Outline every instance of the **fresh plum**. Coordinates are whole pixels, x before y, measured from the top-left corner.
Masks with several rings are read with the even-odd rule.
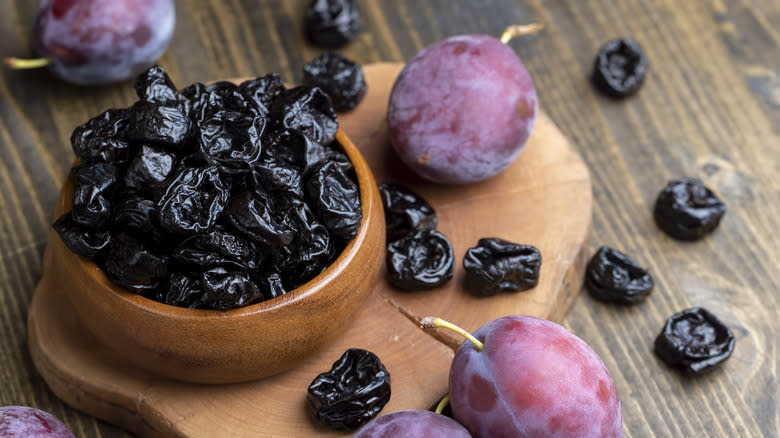
[[[73,434],[64,423],[49,413],[31,407],[19,406],[5,406],[0,408],[0,437],[7,438],[74,438]]]
[[[460,424],[454,420],[446,416],[429,411],[421,410],[406,410],[391,413],[380,417],[373,420],[356,433],[352,438],[432,438],[436,437],[457,438],[471,438],[471,434]]]
[[[451,37],[427,47],[408,62],[396,80],[391,93],[388,110],[388,125],[392,144],[402,161],[421,176],[438,183],[467,183],[487,179],[501,172],[515,160],[523,148],[533,128],[538,110],[537,94],[532,78],[519,58],[510,47],[493,37],[486,35],[462,35]]]
[[[514,315],[492,320],[472,334],[484,345],[481,349],[472,342],[466,341],[458,349],[452,361],[449,379],[449,395],[454,418],[469,429],[474,437],[546,437],[613,438],[622,436],[623,426],[621,406],[613,380],[599,356],[582,340],[560,325],[535,317]]]
[[[51,71],[64,80],[81,85],[95,85],[127,80],[154,64],[166,48],[172,36],[175,25],[175,9],[173,0],[43,0],[40,4],[34,25],[35,45],[40,55],[47,60]],[[9,64],[24,68],[25,61],[11,60]]]

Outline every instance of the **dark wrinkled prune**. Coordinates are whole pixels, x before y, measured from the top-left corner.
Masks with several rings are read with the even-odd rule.
[[[80,225],[94,229],[104,229],[109,224],[111,216],[111,207],[110,203],[111,191],[117,182],[118,170],[113,164],[105,163],[96,163],[94,164],[75,166],[71,171],[73,182],[73,201],[72,208],[73,220]]]
[[[667,320],[663,329],[656,339],[654,349],[655,353],[668,364],[690,373],[697,374],[710,369],[726,360],[733,352],[735,345],[735,338],[731,330],[710,312],[700,307],[696,307],[682,311],[672,316]]]
[[[158,204],[158,220],[161,226],[167,231],[175,234],[182,233],[197,233],[209,231],[216,222],[229,201],[229,191],[221,181],[218,169],[214,166],[203,168],[185,168],[173,178]]]
[[[139,240],[126,233],[118,233],[114,237],[104,264],[104,269],[109,278],[116,283],[126,288],[139,293],[147,293],[157,288],[166,278],[168,271],[168,260],[166,256],[154,253]]]
[[[192,236],[181,242],[173,251],[172,258],[177,262],[206,269],[218,266],[238,268],[250,270],[259,269],[263,257],[252,242],[239,235],[215,227],[211,232]]]
[[[247,272],[239,270],[229,271],[222,267],[215,267],[203,273],[201,281],[204,293],[201,299],[201,304],[206,307],[221,310],[228,310],[257,302],[263,298],[259,288],[251,279]]]
[[[251,184],[252,190],[271,191],[288,191],[302,198],[304,196],[302,178],[301,174],[298,170],[275,158],[270,157],[256,163],[252,166],[248,177],[251,178]]]
[[[438,221],[435,211],[429,203],[419,195],[407,187],[399,184],[389,183],[384,183],[377,186],[383,203],[386,223],[386,234],[387,242],[391,242],[417,230],[436,228]]]
[[[344,112],[353,109],[363,98],[367,89],[361,65],[335,53],[325,53],[303,66],[303,84],[321,88],[330,98],[335,110],[339,112]]]
[[[125,109],[110,109],[91,119],[86,123],[76,128],[71,135],[71,143],[74,154],[81,163],[103,162],[114,163],[121,163],[130,159],[130,147],[124,134],[128,123],[129,110]]]
[[[468,249],[464,257],[463,263],[466,273],[466,287],[469,292],[478,296],[491,296],[503,292],[512,292],[528,290],[536,286],[538,282],[542,259],[539,250],[533,246],[514,243],[500,238],[481,238],[476,247]]]
[[[255,163],[260,157],[262,150],[261,140],[267,120],[262,116],[252,117],[236,111],[223,110],[208,116],[198,124],[199,128],[198,145],[200,151],[207,161],[219,166],[221,171],[231,173],[247,168],[247,164]]]
[[[600,49],[594,63],[593,82],[600,91],[613,98],[622,98],[636,93],[642,84],[648,68],[647,58],[644,51],[637,42],[629,39],[617,39],[608,42]]]
[[[305,29],[308,40],[313,44],[327,48],[337,48],[344,45],[356,37],[361,31],[359,11],[355,0],[313,0],[305,12]]]
[[[219,96],[220,103],[223,108],[230,111],[243,111],[248,107],[244,95],[239,90],[237,85],[231,82],[225,81],[218,81],[211,84],[206,87],[206,92],[215,94]]]
[[[287,205],[285,209],[291,213],[288,217],[291,228],[295,229],[294,238],[290,243],[278,249],[274,254],[273,268],[282,274],[286,289],[292,289],[301,285],[321,272],[330,262],[333,255],[330,235],[327,228],[319,222],[304,201],[291,195],[287,201]]]
[[[114,230],[126,231],[137,236],[145,236],[148,238],[157,239],[159,233],[155,218],[156,206],[155,201],[143,198],[139,196],[129,196],[120,201],[117,205],[113,207],[113,217],[112,221]]]
[[[273,102],[271,108],[271,116],[276,122],[280,130],[285,129],[292,129],[300,131],[308,136],[317,143],[324,145],[332,142],[338,129],[338,119],[330,100],[323,90],[315,87],[301,86],[282,92]]]
[[[335,53],[324,53],[303,66],[303,84],[321,88],[330,98],[335,110],[341,112],[349,111],[357,106],[366,94],[366,81],[363,75],[363,68],[357,63]]]
[[[347,241],[352,239],[356,236],[362,220],[362,206],[360,198],[360,192],[357,184],[344,173],[337,163],[331,162],[326,162],[313,171],[305,185],[305,191],[307,199],[312,206],[314,213],[331,233]]]
[[[177,160],[174,154],[149,145],[142,145],[135,156],[126,169],[123,180],[126,189],[136,193],[147,193],[151,194],[156,193],[163,187],[164,183],[173,173]]]
[[[594,298],[604,301],[614,301],[628,304],[643,300],[652,290],[654,283],[650,274],[627,255],[609,247],[602,246],[593,256],[587,265],[585,279],[585,286]]]
[[[163,303],[175,306],[183,307],[196,308],[200,305],[204,292],[201,283],[200,276],[195,276],[188,273],[176,272],[172,272],[169,277],[167,288],[157,296],[157,300]]]
[[[182,147],[188,139],[190,134],[191,122],[189,118],[179,107],[162,105],[146,101],[138,101],[131,107],[126,132],[128,139],[143,143],[152,143],[175,149]]]
[[[391,396],[390,374],[377,356],[369,351],[357,348],[350,348],[334,363],[330,371],[319,374],[309,385],[307,398],[319,421],[330,427],[354,429],[366,423],[379,413]]]
[[[239,85],[238,90],[244,97],[250,107],[254,108],[257,113],[266,116],[270,113],[271,102],[286,89],[282,80],[278,74],[270,74],[254,79],[245,81]]]
[[[441,286],[452,278],[454,271],[454,253],[450,241],[441,233],[432,229],[424,229],[408,234],[402,238],[392,242],[387,246],[386,260],[388,281],[394,286],[402,290],[409,291],[427,290]]]
[[[268,151],[269,155],[278,160],[281,160],[293,166],[303,174],[307,174],[314,168],[325,161],[328,157],[326,148],[301,132],[294,130],[285,130],[275,134],[271,137]]]
[[[712,232],[719,224],[726,211],[726,206],[716,195],[699,180],[691,178],[685,178],[669,182],[658,196],[654,208],[654,219],[659,228],[668,235],[676,239],[688,241],[699,239]]]
[[[160,104],[173,106],[177,105],[182,97],[165,71],[158,65],[151,67],[136,77],[134,85],[137,95],[139,99]]]
[[[226,212],[227,221],[252,240],[260,244],[276,248],[289,244],[293,240],[294,230],[285,221],[286,212],[276,208],[274,201],[269,193],[261,191],[255,191],[254,193],[246,192],[233,196]]]
[[[59,235],[61,239],[68,249],[75,254],[90,260],[94,260],[100,253],[108,248],[111,242],[111,234],[107,231],[94,231],[79,225],[74,221],[70,212],[68,212],[59,217],[53,224],[53,228]]]
[[[287,291],[284,286],[281,278],[279,274],[275,272],[270,272],[259,278],[255,277],[254,279],[260,290],[264,300],[269,300],[284,295]]]

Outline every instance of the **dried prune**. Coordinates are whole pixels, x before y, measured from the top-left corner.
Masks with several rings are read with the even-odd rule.
[[[288,165],[273,157],[269,157],[262,160],[251,167],[248,177],[250,179],[249,186],[254,190],[288,191],[295,194],[300,197],[304,197],[302,178],[300,172],[296,169]]]
[[[428,202],[415,192],[403,185],[391,183],[382,183],[378,187],[384,208],[386,227],[386,234],[387,242],[391,242],[400,238],[411,232],[424,229],[435,229],[438,222],[436,212]]]
[[[328,159],[328,153],[326,148],[298,130],[283,130],[269,138],[270,142],[268,146],[268,156],[278,160],[283,161],[299,170],[300,174],[306,174],[323,162]]]
[[[174,154],[160,149],[156,147],[144,144],[139,148],[138,152],[126,169],[123,180],[126,189],[136,193],[156,193],[163,185],[166,180],[171,176],[177,161]]]
[[[229,191],[222,182],[216,166],[202,168],[185,168],[176,175],[168,186],[157,206],[159,223],[167,231],[175,234],[182,233],[198,233],[210,230],[217,220],[229,201]]]
[[[271,102],[286,89],[281,78],[278,74],[267,74],[265,76],[250,80],[245,81],[239,85],[238,90],[244,97],[250,107],[258,114],[267,116],[270,112]]]
[[[166,256],[154,253],[139,240],[126,233],[119,233],[114,237],[104,264],[104,270],[112,281],[126,288],[139,293],[145,293],[155,290],[165,279],[168,272],[168,260]]]
[[[223,110],[208,116],[198,124],[199,129],[198,144],[199,150],[206,160],[213,164],[218,165],[222,172],[232,173],[246,168],[248,164],[254,163],[260,158],[262,150],[261,139],[265,128],[266,120],[263,116],[253,117],[235,111]]]
[[[165,71],[158,65],[151,67],[136,77],[134,85],[137,95],[139,99],[171,106],[177,105],[182,97]]]
[[[294,231],[285,220],[285,211],[275,208],[275,202],[268,192],[256,191],[254,193],[246,192],[233,196],[226,212],[227,221],[233,226],[255,242],[265,246],[276,248],[289,244],[293,240]]]
[[[629,39],[617,39],[608,42],[601,47],[595,60],[592,79],[596,87],[608,96],[615,98],[622,98],[636,93],[641,86],[648,70],[647,58],[643,49],[636,41]]]
[[[318,419],[328,427],[354,429],[366,423],[379,413],[389,400],[391,393],[390,374],[377,356],[369,351],[357,348],[350,348],[334,363],[330,371],[319,374],[309,385],[307,398]]]
[[[82,227],[74,221],[70,212],[68,212],[59,217],[53,224],[53,228],[59,235],[64,244],[75,254],[90,260],[94,260],[101,252],[106,250],[109,246],[111,241],[111,233],[107,231],[95,231]]]
[[[503,292],[512,292],[528,290],[536,286],[538,282],[542,259],[539,250],[531,245],[522,245],[498,238],[481,238],[476,247],[468,249],[464,257],[463,263],[466,273],[466,287],[469,292],[478,296],[491,296]]]
[[[166,290],[159,293],[157,297],[157,301],[174,306],[196,308],[201,305],[201,301],[204,293],[201,284],[200,276],[195,276],[188,273],[174,272],[170,274]]]
[[[104,229],[109,224],[111,216],[110,193],[117,181],[118,169],[112,164],[99,162],[94,164],[75,166],[71,171],[73,182],[73,193],[72,216],[74,221],[80,225],[94,229]]]
[[[216,227],[211,232],[192,236],[184,240],[174,249],[172,257],[176,262],[205,269],[218,266],[252,270],[258,269],[263,259],[263,254],[259,252],[253,243],[240,235]]]
[[[162,105],[142,100],[137,102],[131,107],[126,132],[128,139],[139,142],[158,144],[176,149],[183,146],[190,134],[191,122],[189,118],[179,107]]]
[[[356,183],[344,173],[337,163],[331,162],[326,162],[313,171],[305,185],[306,196],[315,214],[328,230],[332,234],[348,241],[355,237],[362,221],[362,207],[359,189]]]
[[[335,53],[325,53],[303,66],[303,84],[321,88],[330,98],[335,110],[339,112],[344,112],[353,109],[364,97],[367,88],[361,65]]]
[[[424,229],[409,234],[388,244],[386,256],[387,276],[389,282],[397,288],[406,291],[413,291],[433,289],[444,284],[452,278],[454,271],[454,252],[450,241],[441,233],[432,229]]]
[[[264,300],[269,300],[280,296],[288,292],[287,291],[284,286],[281,278],[279,274],[275,272],[265,273],[262,277],[254,276],[253,278],[261,292]]]
[[[655,340],[654,349],[655,353],[668,364],[690,373],[697,374],[712,368],[726,360],[733,352],[735,345],[735,338],[731,330],[709,311],[700,307],[695,307],[676,314],[668,318],[661,332]]]
[[[307,37],[310,42],[316,45],[327,48],[337,48],[347,43],[356,37],[361,32],[360,15],[355,0],[313,0],[305,12],[305,28]]]
[[[254,303],[262,300],[262,295],[258,287],[250,278],[249,274],[242,270],[229,271],[222,267],[215,267],[202,274],[201,284],[205,293],[201,298],[201,304],[206,307],[221,310],[228,310]]]
[[[653,212],[655,221],[659,228],[668,235],[676,239],[688,241],[699,239],[712,232],[717,227],[726,211],[726,206],[716,195],[699,180],[691,178],[684,178],[679,180],[671,181],[658,195]]]
[[[280,130],[287,129],[298,130],[307,135],[314,141],[320,144],[325,145],[332,142],[338,129],[338,121],[337,116],[329,98],[322,90],[316,87],[299,86],[283,92],[273,101],[271,108],[271,115]]]
[[[649,273],[628,256],[621,252],[603,245],[593,256],[587,265],[585,279],[585,286],[594,298],[604,301],[614,301],[628,304],[642,300],[651,292],[654,285],[653,280]]]
[[[317,220],[304,201],[294,196],[288,196],[286,210],[290,212],[288,218],[291,228],[295,229],[294,238],[289,244],[281,247],[274,254],[273,269],[281,273],[286,289],[292,289],[306,282],[322,271],[332,260],[334,256],[332,241],[328,229]]]
[[[120,163],[130,159],[130,147],[124,134],[128,123],[129,110],[125,109],[109,109],[76,128],[71,135],[71,141],[73,152],[81,163],[103,162],[114,163]]]
[[[114,229],[123,231],[127,231],[138,236],[146,236],[155,239],[159,233],[155,218],[156,206],[154,201],[137,196],[129,196],[124,199],[117,205],[113,209],[113,217],[112,221]]]

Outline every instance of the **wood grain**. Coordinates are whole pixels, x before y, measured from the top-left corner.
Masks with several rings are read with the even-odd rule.
[[[582,293],[563,321],[601,354],[616,381],[623,403],[626,437],[712,436],[717,437],[775,437],[780,426],[779,348],[774,338],[780,330],[777,262],[780,258],[780,153],[780,3],[775,0],[589,0],[567,1],[517,0],[411,0],[387,1],[360,0],[365,32],[342,52],[358,62],[405,61],[426,45],[459,32],[499,34],[508,23],[540,21],[546,29],[536,36],[511,42],[534,76],[543,108],[577,148],[591,170],[595,203],[591,250],[604,243],[623,250],[651,269],[658,287],[646,302],[634,307],[605,306]],[[41,259],[58,188],[73,158],[68,139],[74,127],[105,108],[132,103],[132,84],[86,90],[55,81],[45,72],[1,72],[0,77],[0,331],[1,404],[31,404],[60,416],[80,437],[124,437],[125,433],[63,405],[48,389],[32,367],[25,345],[27,306],[41,271]],[[178,0],[175,38],[161,62],[179,84],[279,71],[288,82],[298,81],[302,65],[321,51],[303,42],[301,14],[307,0]],[[684,379],[655,359],[649,346],[666,317],[680,309],[703,304],[729,323],[739,336],[735,353],[722,369],[699,379]],[[687,245],[673,241],[657,231],[649,216],[656,194],[669,179],[689,175],[703,177],[723,198],[730,209],[718,231],[705,240]],[[595,50],[609,38],[631,36],[644,45],[650,59],[650,76],[638,96],[622,103],[605,100],[593,92],[587,80]],[[14,0],[0,3],[0,56],[32,54],[31,25],[37,2]]]
[[[29,316],[29,346],[34,365],[56,395],[74,407],[140,434],[164,437],[260,436],[264,437],[325,435],[350,436],[351,432],[331,432],[312,420],[306,405],[306,388],[315,376],[329,368],[348,347],[365,348],[379,356],[392,376],[392,396],[382,414],[404,409],[428,409],[446,392],[452,351],[464,340],[440,331],[423,332],[418,326],[421,316],[439,315],[472,331],[495,318],[510,314],[527,314],[560,321],[575,298],[582,282],[592,207],[589,174],[581,159],[543,112],[522,155],[497,177],[480,183],[454,187],[434,185],[414,178],[391,151],[385,120],[390,89],[403,63],[367,64],[364,69],[369,90],[358,108],[340,117],[340,125],[362,153],[372,171],[380,181],[400,181],[425,197],[438,213],[438,229],[451,240],[459,264],[464,252],[486,234],[536,246],[544,257],[538,285],[531,290],[486,298],[475,298],[463,290],[464,272],[458,265],[454,278],[436,290],[414,293],[397,291],[383,277],[375,283],[359,258],[371,257],[370,245],[377,245],[377,237],[360,232],[360,255],[331,284],[350,280],[355,269],[363,269],[365,286],[374,293],[334,340],[287,372],[265,379],[239,384],[201,385],[174,381],[141,370],[128,357],[116,353],[116,347],[170,366],[165,375],[186,374],[206,372],[212,382],[217,367],[191,370],[177,357],[209,354],[206,362],[220,364],[224,357],[232,359],[231,343],[200,344],[180,350],[173,334],[180,326],[189,327],[180,337],[191,337],[194,341],[223,338],[234,324],[224,324],[220,315],[200,316],[178,311],[174,326],[169,319],[142,321],[161,309],[128,305],[138,297],[116,299],[121,295],[96,286],[93,273],[77,258],[71,255],[53,232],[45,254],[43,277],[33,296]],[[240,324],[253,348],[262,348],[277,312],[252,314]],[[310,328],[303,322],[286,330],[313,329],[319,316],[309,309],[328,300],[299,300],[298,310],[286,317],[293,321],[302,315],[313,320]],[[138,322],[137,333],[146,337],[137,340],[119,328],[131,328]],[[218,367],[234,373],[246,372],[221,363]],[[255,354],[279,355],[269,347]],[[60,199],[59,210],[67,208],[67,196]],[[90,298],[102,306],[83,305]],[[211,350],[221,351],[219,357],[211,357]],[[126,317],[115,309],[127,309]]]

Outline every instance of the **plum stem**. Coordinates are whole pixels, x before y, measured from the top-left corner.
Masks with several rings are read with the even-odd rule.
[[[485,345],[470,333],[458,326],[440,318],[428,316],[421,319],[420,324],[422,328],[446,328],[455,332],[465,337],[475,345],[477,351],[482,351]]]
[[[442,414],[443,410],[450,404],[450,399],[448,394],[446,394],[439,402],[436,407],[435,409],[435,413],[440,414]]]
[[[519,36],[532,34],[536,33],[541,30],[544,26],[538,23],[533,23],[526,25],[512,25],[508,27],[504,32],[500,38],[500,41],[505,44],[506,44],[512,39]]]
[[[47,58],[23,59],[13,57],[9,57],[2,60],[6,65],[13,69],[32,69],[44,67],[50,64],[51,60]]]

